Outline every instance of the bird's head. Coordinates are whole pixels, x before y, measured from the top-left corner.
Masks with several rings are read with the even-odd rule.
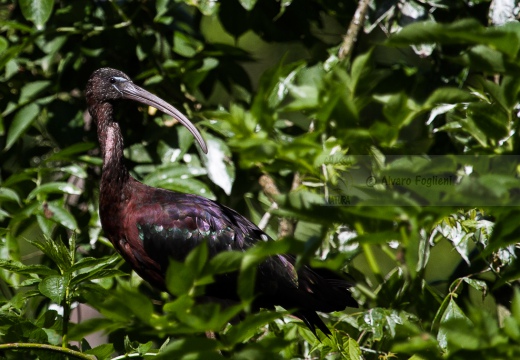
[[[202,136],[195,126],[179,111],[169,103],[149,92],[134,84],[126,74],[118,70],[110,68],[102,68],[93,72],[87,84],[86,91],[86,97],[89,109],[93,108],[104,103],[111,103],[123,99],[130,99],[155,108],[174,118],[187,128],[193,135],[199,144],[204,153],[207,153],[207,146]],[[90,113],[94,116],[92,109]]]

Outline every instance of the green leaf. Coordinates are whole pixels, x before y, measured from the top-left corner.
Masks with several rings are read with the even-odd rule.
[[[156,20],[163,15],[168,11],[168,7],[169,1],[165,0],[157,0],[155,5],[157,14],[156,13],[156,18],[153,20]]]
[[[166,303],[163,307],[164,312],[176,313],[189,311],[195,304],[195,300],[188,295],[187,294],[183,294],[183,295],[178,296],[172,301]]]
[[[20,205],[21,205],[21,201],[19,196],[18,196],[17,192],[9,188],[4,187],[0,187],[0,200],[5,201],[12,201],[16,202]]]
[[[35,241],[27,239],[27,241],[39,249],[53,261],[64,273],[71,268],[72,264],[72,258],[69,250],[63,243],[59,238],[55,241],[45,236],[42,241]]]
[[[207,174],[207,170],[205,168],[196,166],[189,166],[177,164],[172,164],[159,168],[146,176],[143,180],[143,182],[150,186],[157,187],[162,187],[172,183],[179,179],[186,179]]]
[[[41,185],[37,187],[29,193],[27,199],[30,200],[41,194],[58,193],[77,195],[81,194],[81,189],[71,183],[63,182],[52,182]]]
[[[43,29],[43,25],[47,22],[51,15],[54,4],[54,0],[19,0],[20,7],[22,11],[23,16],[28,20],[33,22],[38,30]]]
[[[174,34],[174,42],[173,51],[180,55],[190,58],[194,56],[204,48],[203,44],[199,41],[192,37],[182,32],[176,31]]]
[[[73,277],[70,282],[70,286],[75,286],[85,281],[90,280],[102,279],[107,278],[123,276],[127,276],[128,274],[120,270],[116,269],[97,269],[94,271],[90,271],[86,273],[83,273]]]
[[[83,352],[86,354],[90,354],[95,356],[97,360],[107,360],[111,358],[111,356],[115,351],[114,345],[112,344],[102,344],[90,349],[89,349]]]
[[[520,325],[520,290],[518,287],[514,287],[514,294],[511,306],[511,312],[513,316],[517,323],[518,324]]]
[[[226,252],[221,252],[216,255],[210,260],[208,268],[209,273],[214,274],[218,274],[230,272],[238,270],[240,268],[241,262],[244,256],[244,252],[232,251],[224,251]]]
[[[83,283],[77,290],[81,295],[91,306],[96,308],[105,318],[109,319],[114,323],[106,330],[113,331],[129,326],[133,322],[142,322],[143,325],[149,325],[152,321],[153,305],[148,297],[137,290],[137,286],[135,289],[130,288],[130,284],[121,280],[117,281],[118,286],[114,289],[106,290],[99,285],[94,283]]]
[[[36,81],[29,83],[22,87],[20,94],[19,103],[23,103],[32,99],[38,94],[45,89],[51,84],[51,82],[46,80],[42,80],[40,81]]]
[[[104,318],[91,318],[89,319],[83,319],[80,323],[76,324],[72,324],[68,334],[70,339],[74,341],[78,341],[90,334],[108,329],[114,325],[114,321],[110,319]]]
[[[298,86],[290,84],[287,85],[290,95],[295,99],[284,108],[285,111],[303,111],[316,108],[319,104],[318,94],[318,90],[313,86],[308,85]]]
[[[218,13],[219,3],[213,0],[201,0],[194,3],[192,4],[196,6],[197,6],[203,15],[208,16],[214,15]]]
[[[132,145],[127,148],[124,149],[124,155],[129,159],[135,162],[140,163],[151,163],[152,159],[148,150],[145,145],[141,143],[137,143]]]
[[[209,134],[206,134],[206,141],[208,148],[208,154],[204,154],[202,157],[203,162],[208,172],[208,177],[228,195],[230,195],[235,178],[235,167],[232,160],[232,155],[230,150],[226,143],[220,139],[214,137]]]
[[[222,355],[217,352],[219,343],[214,340],[201,337],[197,338],[191,337],[193,338],[186,338],[172,341],[156,356],[153,358],[158,360],[187,358],[211,360],[216,359],[222,359]]]
[[[276,312],[272,311],[264,311],[259,313],[250,315],[245,319],[239,323],[230,328],[224,335],[223,342],[229,344],[238,344],[243,342],[247,340],[253,336],[257,332],[259,328],[281,317],[283,313]]]
[[[76,144],[72,145],[53,154],[49,157],[48,161],[65,160],[76,160],[75,155],[85,153],[90,150],[98,146],[94,143],[90,142],[81,142]]]
[[[192,275],[196,278],[202,271],[208,260],[208,256],[209,252],[207,242],[203,241],[188,254],[185,261],[185,265],[189,270]]]
[[[495,104],[492,105],[484,103],[473,103],[468,106],[468,120],[471,120],[488,138],[492,138],[498,141],[499,140],[507,136],[509,132],[509,117],[503,110],[503,109]]]
[[[517,54],[520,48],[520,38],[519,34],[520,24],[507,24],[507,26],[484,28],[478,20],[470,19],[464,19],[449,24],[432,22],[434,21],[417,22],[407,26],[389,39],[388,43],[392,45],[405,45],[435,43],[452,44],[461,43],[480,44],[484,44],[499,51],[503,52],[513,57]]]
[[[248,11],[251,11],[255,5],[257,1],[258,0],[239,0],[243,8]]]
[[[46,277],[39,283],[38,288],[42,294],[49,298],[54,302],[60,305],[65,297],[68,283],[64,276],[58,275],[51,275]]]
[[[68,38],[68,36],[57,36],[47,41],[45,41],[39,44],[39,45],[43,51],[47,54],[52,54],[57,53],[66,42]]]
[[[206,184],[196,179],[190,178],[192,179],[174,178],[168,178],[158,183],[157,186],[166,189],[184,193],[189,193],[194,194],[205,197],[209,199],[215,200],[216,198],[214,194]]]
[[[83,270],[85,272],[89,272],[97,270],[97,269],[112,265],[119,261],[120,261],[121,257],[117,254],[112,255],[101,258],[95,258],[89,257],[83,258],[76,262],[69,270],[71,273],[74,272]]]
[[[373,70],[372,61],[372,51],[368,51],[367,53],[357,56],[354,60],[352,64],[351,70],[352,92],[355,94],[361,79],[366,75]]]
[[[440,104],[451,104],[476,101],[476,97],[467,91],[456,88],[443,87],[435,90],[428,98],[425,103],[426,106],[431,107]]]
[[[152,341],[150,341],[144,344],[140,344],[137,349],[139,354],[143,355],[147,353],[152,347],[154,345]]]
[[[71,230],[79,231],[78,226],[76,220],[72,214],[62,205],[62,201],[53,201],[47,203],[48,208],[51,212],[51,219],[55,221],[65,227]]]
[[[456,344],[461,348],[471,348],[475,349],[478,345],[478,338],[468,330],[473,327],[470,321],[452,298],[450,300],[440,321],[440,328],[437,337],[440,348],[447,349],[450,343]],[[454,326],[447,327],[445,326],[450,323]]]
[[[520,327],[518,322],[517,322],[515,318],[510,317],[506,317],[503,321],[504,321],[504,332],[511,338],[517,341],[517,343],[520,339]]]
[[[352,338],[348,336],[348,340],[344,344],[344,350],[347,356],[347,359],[355,360],[364,358],[362,356],[361,350],[358,343]]]
[[[481,280],[474,279],[466,277],[462,279],[465,281],[463,282],[465,282],[475,289],[483,293],[484,296],[487,293],[488,289],[487,283],[485,281]]]
[[[9,42],[4,38],[6,37],[0,36],[0,53],[4,52],[8,47],[9,46]]]
[[[379,96],[376,98],[381,101],[384,105],[383,113],[390,123],[395,126],[401,127],[410,123],[417,114],[420,109],[415,102],[404,93],[398,93],[398,94]]]
[[[509,61],[508,56],[496,50],[483,45],[478,45],[467,51],[458,57],[453,59],[454,62],[457,62],[464,66],[470,67],[477,71],[500,73],[506,72],[508,68],[512,68],[517,67],[517,65]]]
[[[79,165],[75,164],[71,164],[71,165],[64,167],[63,166],[60,170],[64,172],[82,179],[86,179],[87,177],[87,172]]]
[[[380,308],[372,308],[364,316],[357,319],[358,325],[360,329],[371,332],[373,333],[372,338],[376,340],[382,339],[384,335],[388,334],[391,336],[395,336],[396,326],[403,323],[403,321],[396,310]]]
[[[179,296],[186,294],[190,291],[193,286],[195,280],[194,276],[188,268],[183,263],[175,261],[170,259],[170,263],[167,270],[166,275],[166,286],[169,292],[174,295]]]
[[[58,275],[57,271],[48,267],[44,265],[25,265],[20,262],[11,260],[0,259],[0,268],[13,272],[20,274],[27,275]]]
[[[180,155],[187,152],[191,145],[195,142],[194,139],[193,135],[191,133],[186,127],[182,126],[177,126],[176,128],[178,139],[179,147],[181,151]],[[173,161],[175,160],[170,160]]]
[[[28,128],[36,118],[40,111],[40,107],[34,103],[25,106],[18,111],[14,117],[13,121],[8,131],[5,149],[6,150],[10,149],[13,144],[23,135]]]

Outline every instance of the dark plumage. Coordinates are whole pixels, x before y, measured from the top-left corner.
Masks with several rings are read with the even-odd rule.
[[[161,290],[165,290],[165,275],[170,257],[181,262],[191,250],[203,241],[207,243],[211,256],[223,251],[235,250],[244,251],[260,241],[272,241],[265,233],[244,217],[233,210],[215,202],[199,196],[179,193],[147,186],[132,178],[124,165],[123,152],[123,141],[120,127],[112,115],[115,102],[122,99],[131,99],[154,107],[172,116],[188,128],[197,140],[203,151],[207,153],[207,147],[201,135],[191,122],[173,107],[157,97],[133,84],[127,75],[115,69],[103,68],[93,72],[87,84],[86,95],[89,111],[96,122],[103,160],[99,207],[103,230],[116,249],[141,277]],[[343,310],[347,306],[358,306],[348,290],[352,283],[329,271],[312,269],[306,266],[296,271],[294,266],[295,258],[291,255],[278,255],[269,258],[258,266],[255,290],[258,295],[253,306],[257,308],[273,308],[276,304],[288,309],[296,309],[294,315],[302,319],[315,334],[315,326],[327,334],[331,333],[315,311],[328,312]],[[223,300],[239,300],[235,289],[236,275],[217,277],[216,282],[206,288],[206,295]]]

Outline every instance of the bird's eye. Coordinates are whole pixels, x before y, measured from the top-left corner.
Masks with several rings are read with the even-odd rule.
[[[116,77],[111,77],[109,80],[109,82],[112,84],[114,84],[118,81],[114,78]]]

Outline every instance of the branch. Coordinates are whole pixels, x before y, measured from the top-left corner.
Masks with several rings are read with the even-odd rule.
[[[369,4],[369,0],[359,0],[358,6],[349,26],[347,33],[344,37],[343,42],[339,50],[338,55],[339,59],[342,60],[346,58],[351,54],[353,46],[357,39],[358,34],[360,29],[363,25],[368,10]]]
[[[96,360],[96,357],[93,355],[86,354],[70,349],[52,345],[45,344],[31,343],[9,343],[5,344],[0,344],[0,350],[14,350],[21,349],[40,350],[44,350],[64,354],[78,359],[89,360]]]

